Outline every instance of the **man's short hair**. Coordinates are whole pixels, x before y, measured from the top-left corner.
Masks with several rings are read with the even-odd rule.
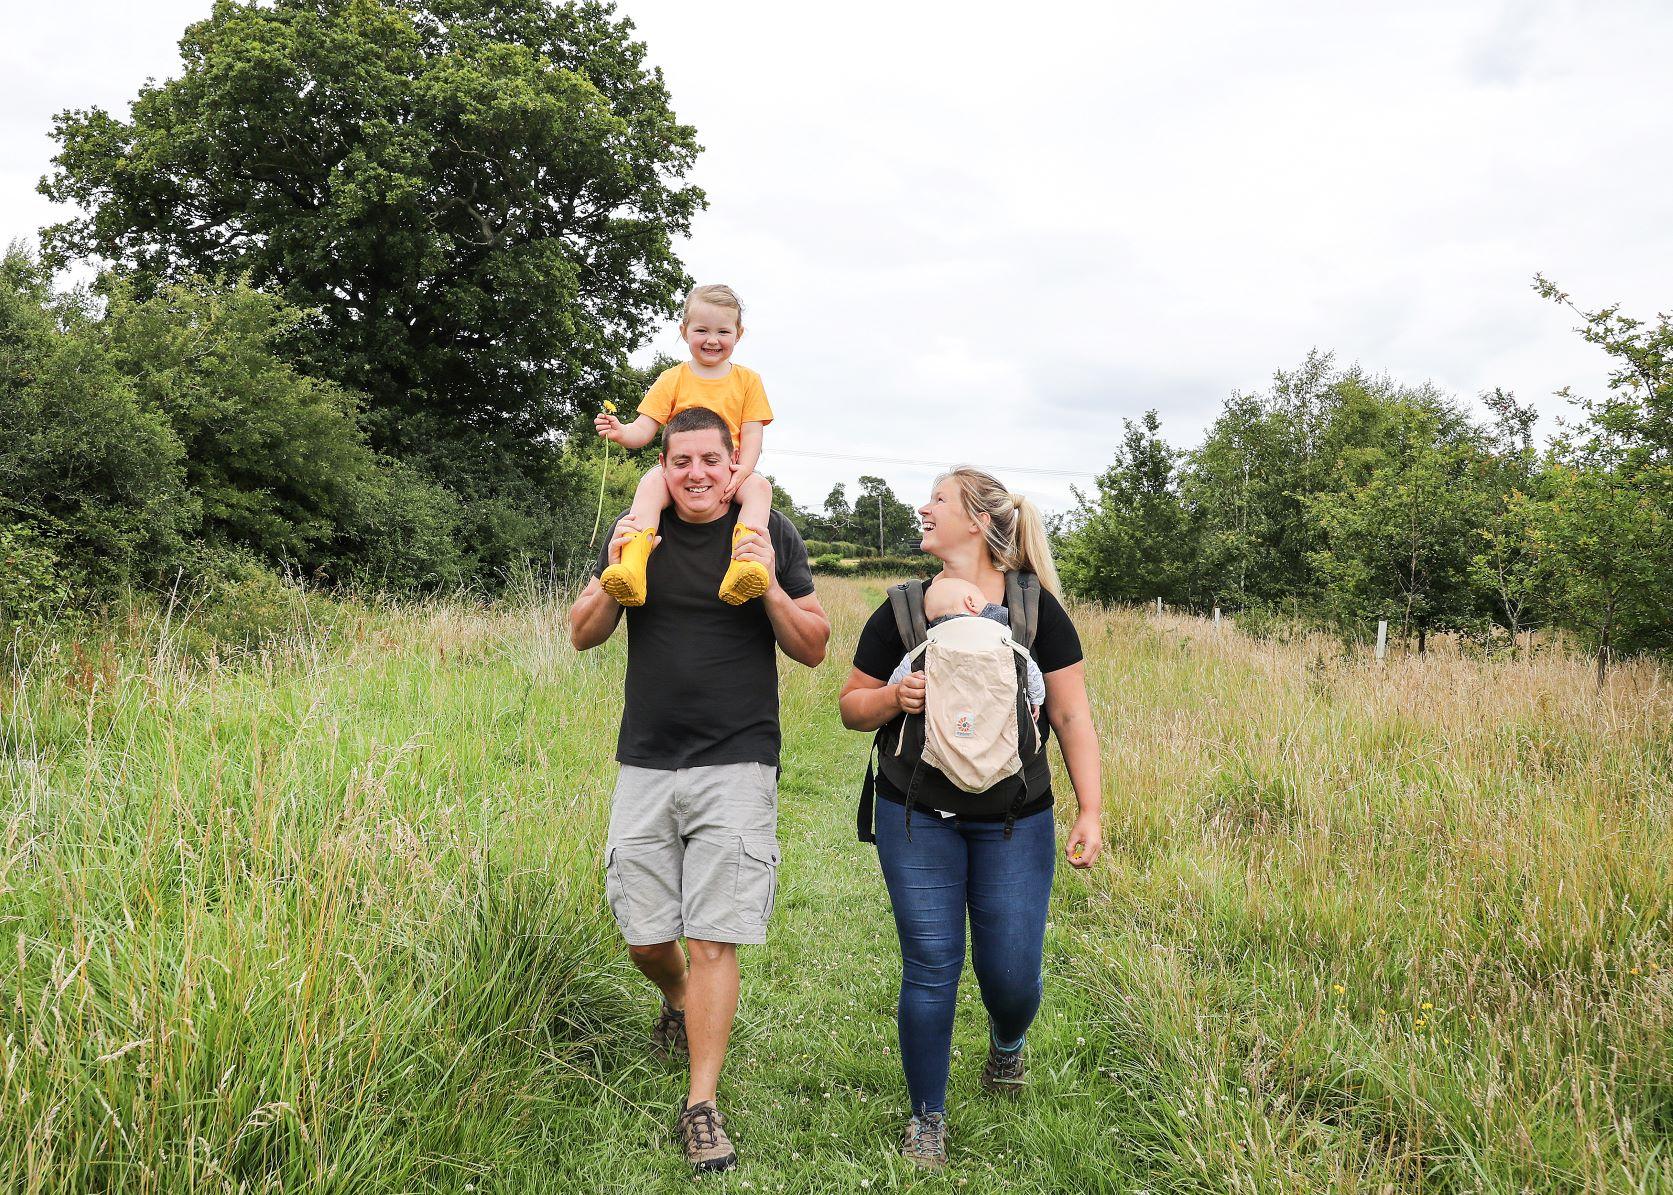
[[[665,425],[662,432],[663,453],[666,454],[669,441],[676,434],[707,429],[719,431],[725,452],[729,455],[734,450],[729,426],[719,414],[706,408],[692,407],[675,414]]]

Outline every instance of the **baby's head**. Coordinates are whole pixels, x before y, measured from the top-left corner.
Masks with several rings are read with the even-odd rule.
[[[741,301],[731,287],[723,284],[705,284],[694,287],[686,298],[679,331],[691,351],[693,360],[703,365],[718,366],[729,358],[737,341],[743,333]]]
[[[968,581],[953,578],[941,577],[926,589],[924,599],[924,611],[926,618],[931,620],[948,616],[963,615],[980,616],[987,604],[986,599],[979,587]]]

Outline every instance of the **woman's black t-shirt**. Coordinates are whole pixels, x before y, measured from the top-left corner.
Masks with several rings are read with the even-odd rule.
[[[1046,675],[1081,661],[1084,657],[1078,634],[1066,611],[1055,596],[1041,588],[1036,636],[1030,652],[1042,673]],[[898,631],[889,603],[886,599],[867,621],[857,643],[853,660],[854,668],[885,684],[906,651]],[[877,795],[898,804],[905,804],[905,794],[884,776],[878,775]],[[1054,801],[1048,782],[1045,792],[1018,810],[1018,817],[1026,816],[1050,807]],[[1042,706],[1040,717],[1043,750],[1050,733],[1046,707]],[[991,820],[1004,820],[1003,814]]]

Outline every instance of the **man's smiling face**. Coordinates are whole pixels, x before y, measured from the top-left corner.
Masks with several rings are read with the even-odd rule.
[[[712,521],[726,512],[722,494],[731,476],[731,454],[726,450],[721,432],[711,427],[676,433],[665,442],[663,458],[664,477],[679,516],[686,522],[701,523]]]

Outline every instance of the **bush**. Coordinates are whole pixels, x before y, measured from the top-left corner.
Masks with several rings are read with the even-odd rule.
[[[211,545],[244,549],[270,563],[298,566],[309,574],[342,551],[331,546],[343,528],[374,549],[391,534],[404,543],[412,538],[412,528],[391,526],[396,500],[414,498],[412,479],[393,475],[370,449],[361,428],[358,397],[340,386],[301,374],[284,358],[285,347],[305,322],[305,313],[244,283],[227,286],[198,281],[164,287],[150,298],[138,298],[126,282],[111,280],[109,309],[99,328],[113,362],[143,402],[166,418],[185,450],[186,478],[202,509],[195,537]],[[446,567],[431,544],[421,551],[425,563],[394,568],[398,583]],[[418,498],[433,523],[437,502],[427,496]]]
[[[332,622],[330,601],[310,593],[295,580],[283,577],[252,555],[238,550],[201,548],[189,562],[189,582],[184,593],[184,609],[179,618],[177,644],[189,656],[248,654],[290,638],[309,636]]]
[[[59,574],[56,557],[28,527],[0,525],[0,652],[11,645],[19,634],[32,634],[44,628],[68,605],[71,590]]]
[[[899,576],[928,577],[940,571],[940,561],[928,555],[874,557],[858,560],[845,560],[834,554],[824,554],[811,561],[813,572],[820,573],[853,576]]]
[[[805,541],[810,555],[818,555],[833,554],[841,558],[874,557],[881,555],[877,548],[848,541],[835,541],[812,539]]]
[[[26,528],[52,546],[60,575],[74,587],[109,593],[128,583],[159,575],[179,556],[185,538],[198,522],[197,504],[185,485],[182,445],[164,417],[141,400],[100,341],[86,295],[52,296],[43,270],[22,253],[12,251],[0,263],[0,467],[0,519]]]

